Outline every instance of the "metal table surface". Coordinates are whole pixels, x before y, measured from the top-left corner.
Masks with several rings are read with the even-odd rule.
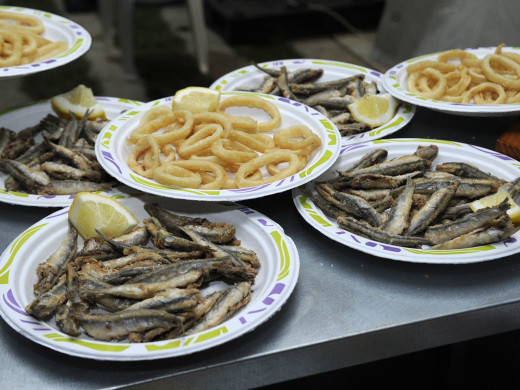
[[[103,362],[73,357],[50,350],[26,339],[0,320],[0,387],[60,389],[77,388],[184,388],[220,388],[233,389],[257,387],[291,379],[508,331],[520,328],[520,255],[497,260],[465,265],[433,265],[409,263],[378,258],[339,244],[325,237],[306,224],[293,205],[291,192],[241,202],[264,213],[280,224],[294,241],[298,249],[301,263],[299,280],[294,292],[279,312],[253,331],[223,345],[186,356],[141,362]],[[412,137],[446,139],[469,143],[493,149],[497,138],[515,121],[515,117],[493,118],[463,117],[419,108],[411,123],[394,135],[399,138]],[[31,225],[56,209],[50,209],[0,204],[0,251]]]

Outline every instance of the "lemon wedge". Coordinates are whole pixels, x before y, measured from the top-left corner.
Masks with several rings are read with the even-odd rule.
[[[97,236],[96,229],[108,237],[114,237],[128,232],[137,226],[139,222],[132,212],[115,199],[95,193],[85,192],[80,192],[75,196],[68,213],[68,218],[83,239]]]
[[[389,121],[394,115],[399,102],[392,96],[388,92],[383,94],[373,95],[365,95],[348,106],[350,112],[355,120],[361,123],[365,123],[373,127],[381,126]]]
[[[520,224],[520,207],[511,197],[506,191],[499,190],[495,193],[476,200],[470,203],[470,207],[473,212],[484,208],[496,206],[500,204],[503,200],[507,199],[510,207],[507,212],[514,224],[516,226]]]
[[[193,113],[207,112],[211,112],[215,111],[220,101],[220,91],[215,89],[200,87],[195,87],[191,86],[177,91],[173,98],[172,106],[172,110],[187,110]]]
[[[101,119],[106,119],[106,115],[105,112],[99,103],[95,98],[91,89],[82,84],[81,84],[69,91],[55,96],[51,98],[51,105],[54,111],[61,117],[68,119],[70,118],[70,113],[72,113],[75,117],[79,119],[83,118],[87,110],[91,111],[88,119],[93,120],[98,118]]]

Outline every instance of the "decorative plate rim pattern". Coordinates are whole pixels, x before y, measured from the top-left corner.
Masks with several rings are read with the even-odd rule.
[[[197,212],[189,215],[203,215],[205,210],[211,210],[210,219],[217,220],[220,214],[231,216],[242,224],[237,224],[237,236],[243,240],[246,247],[249,241],[262,248],[268,256],[261,258],[262,265],[253,288],[251,302],[230,318],[218,326],[199,333],[170,340],[142,343],[116,342],[104,342],[81,336],[77,338],[64,334],[46,322],[38,321],[26,314],[24,308],[29,302],[25,301],[21,289],[27,289],[27,281],[23,281],[22,286],[18,288],[14,276],[35,273],[36,266],[42,259],[27,259],[26,255],[29,247],[38,247],[39,240],[51,231],[65,231],[63,226],[67,223],[67,208],[55,212],[30,227],[22,233],[8,246],[0,257],[0,290],[2,297],[0,304],[0,314],[12,328],[30,340],[49,348],[69,355],[100,360],[114,360],[123,361],[146,360],[181,356],[204,350],[225,343],[253,330],[277,312],[290,296],[297,282],[300,267],[298,252],[292,240],[284,232],[280,225],[264,215],[250,208],[235,203],[203,203],[202,207],[194,205],[188,207],[198,207]],[[136,197],[121,193],[117,199],[132,209],[146,200],[157,199],[145,193]],[[164,199],[157,201],[186,204],[190,201]],[[243,237],[251,228],[258,234],[253,237]],[[262,280],[259,285],[258,279],[263,271]],[[27,260],[30,264],[24,265]]]
[[[362,73],[369,79],[375,81],[381,91],[385,92],[386,89],[382,82],[384,76],[380,72],[359,65],[336,61],[320,59],[283,59],[259,63],[258,65],[262,67],[275,67],[283,65],[290,67],[299,67],[316,66],[323,67],[330,70],[337,70],[341,69],[350,74]],[[342,137],[342,145],[349,145],[382,138],[394,133],[409,123],[412,119],[416,110],[416,106],[402,101],[391,120],[386,124],[365,132],[359,134]],[[211,84],[210,88],[228,92],[232,90],[230,86],[239,83],[244,87],[252,76],[258,75],[258,70],[254,65],[249,65],[235,70],[220,77]]]
[[[408,248],[385,244],[366,238],[339,228],[333,219],[326,216],[306,195],[304,186],[293,189],[293,201],[298,211],[307,223],[324,235],[346,246],[378,257],[408,262],[438,264],[463,264],[487,261],[515,254],[520,252],[520,231],[515,234],[507,240],[494,244],[455,250],[435,250]],[[434,161],[434,165],[444,156],[448,155],[446,149],[453,153],[458,152],[466,157],[469,153],[473,157],[479,157],[479,162],[485,162],[487,167],[493,165],[497,175],[504,171],[508,174],[500,176],[510,180],[520,173],[520,163],[512,158],[478,146],[453,141],[430,139],[383,139],[356,145],[346,146],[335,164],[321,178],[330,178],[333,171],[346,168],[368,151],[378,148],[386,148],[389,152],[388,158],[403,154],[402,150],[414,151],[418,145],[435,144],[439,146],[439,157]],[[455,160],[451,157],[450,161],[460,161],[461,159]]]

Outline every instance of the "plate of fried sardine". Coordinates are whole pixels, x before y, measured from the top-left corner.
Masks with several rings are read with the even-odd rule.
[[[385,137],[397,131],[410,122],[415,113],[415,106],[405,102],[400,103],[394,115],[386,124],[373,128],[367,124],[357,122],[350,113],[347,107],[354,101],[367,94],[377,94],[386,92],[382,82],[383,76],[380,72],[358,65],[341,62],[318,59],[285,59],[250,65],[231,72],[221,77],[214,82],[210,87],[224,91],[245,91],[271,94],[284,97],[314,108],[330,119],[336,126],[342,136],[342,145],[349,145],[373,140]]]
[[[94,148],[95,140],[100,131],[110,120],[127,110],[138,108],[142,103],[137,101],[111,97],[95,97],[106,112],[107,120],[88,120],[64,119],[57,116],[52,109],[50,100],[45,100],[29,105],[6,110],[0,113],[0,201],[12,204],[45,207],[61,207],[69,205],[77,191],[107,191],[118,183],[104,171],[96,160]]]
[[[518,174],[518,161],[496,152],[472,145],[452,141],[423,139],[387,139],[345,147],[334,166],[316,180],[293,191],[293,200],[302,217],[313,227],[326,236],[349,247],[383,258],[421,263],[456,264],[479,262],[509,256],[520,251],[519,226],[515,224],[508,213],[510,205],[504,202],[485,208],[476,209],[471,203],[502,190],[518,203],[520,196],[520,178]]]
[[[0,313],[9,325],[29,339],[46,347],[71,355],[101,360],[145,360],[185,355],[220,345],[253,330],[279,310],[291,294],[298,279],[299,259],[295,245],[278,224],[252,209],[233,203],[204,203],[155,197],[144,194],[136,196],[120,192],[117,199],[132,211],[141,222],[135,229],[121,236],[109,238],[102,235],[84,241],[68,221],[66,208],[55,212],[23,232],[4,252],[0,259],[1,294]]]

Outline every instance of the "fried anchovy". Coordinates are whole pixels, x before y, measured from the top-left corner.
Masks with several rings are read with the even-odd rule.
[[[78,233],[75,227],[69,222],[67,235],[58,248],[47,258],[45,262],[39,264],[36,271],[38,279],[34,287],[34,293],[37,295],[41,294],[50,289],[63,274],[65,274],[67,263],[71,261],[75,256],[77,249],[77,241]]]
[[[138,302],[126,308],[125,310],[155,309],[164,310],[170,312],[189,309],[201,302],[202,298],[198,289],[192,288],[183,289],[179,288],[173,288],[171,289],[165,290],[158,293],[151,297]]]
[[[438,190],[433,193],[426,203],[411,219],[409,227],[405,231],[405,235],[414,235],[424,230],[442,213],[455,194],[458,185],[452,185]]]
[[[413,202],[413,195],[415,186],[412,180],[408,180],[405,188],[398,197],[391,208],[387,219],[381,228],[382,230],[393,234],[400,235],[406,229],[410,212]]]
[[[405,184],[409,178],[422,174],[418,171],[412,172],[395,176],[370,173],[352,176],[353,177],[342,177],[338,180],[334,182],[333,187],[338,190],[343,189],[346,187],[350,187],[360,189],[386,189],[399,187]]]
[[[61,180],[90,180],[96,182],[100,182],[103,178],[103,174],[101,171],[91,170],[84,170],[72,167],[65,164],[64,164],[49,161],[42,163],[41,167],[42,171],[46,172],[50,177]]]
[[[414,179],[416,187],[416,193],[425,194],[430,194],[449,185],[458,184],[457,190],[455,195],[456,197],[475,198],[484,196],[496,191],[499,187],[499,183],[494,180],[484,179],[463,178],[445,179],[429,179],[417,178],[419,179]]]
[[[11,175],[26,188],[32,191],[36,191],[43,188],[51,183],[51,179],[46,173],[17,161],[9,159],[0,159],[0,170]]]
[[[0,156],[1,158],[4,151],[7,147],[12,138],[15,136],[15,132],[11,130],[6,128],[0,127]]]
[[[282,66],[281,69],[280,74],[277,79],[277,83],[279,88],[280,88],[281,92],[284,97],[295,101],[299,101],[299,100],[291,90],[289,86],[288,75],[288,74],[287,70],[285,66]]]
[[[454,221],[439,225],[434,225],[427,228],[425,232],[425,237],[429,239],[436,244],[446,241],[467,233],[483,226],[504,213],[509,207],[507,200],[504,200],[500,205],[480,210],[475,213],[468,214]]]
[[[310,84],[304,84],[292,82],[290,85],[291,88],[294,93],[304,95],[310,95],[318,93],[325,90],[334,89],[339,89],[348,84],[354,81],[364,81],[364,74],[358,74],[350,77],[338,79],[330,81],[314,83]]]
[[[350,167],[348,169],[341,171],[345,173],[375,165],[380,163],[384,161],[388,155],[388,151],[385,149],[376,149],[370,152],[369,152],[364,155]]]
[[[416,171],[425,171],[430,167],[431,163],[430,161],[415,155],[404,155],[391,160],[370,166],[356,169],[346,172],[338,171],[338,175],[346,177],[357,175],[370,173],[374,174],[391,175],[399,175]]]
[[[335,206],[348,213],[367,220],[371,225],[376,227],[380,226],[382,221],[378,212],[364,199],[358,196],[345,193],[334,190],[329,184],[319,184],[316,189],[323,198],[335,205]]]
[[[490,244],[502,241],[508,238],[520,229],[520,227],[515,227],[510,218],[505,214],[503,219],[502,218],[470,232],[433,246],[432,249],[459,249]]]
[[[310,198],[317,207],[327,216],[335,219],[339,216],[344,216],[349,215],[345,211],[340,209],[324,199],[320,194],[312,194],[308,194]]]
[[[514,180],[504,184],[501,186],[501,190],[503,190],[507,192],[513,199],[516,199],[520,194],[520,176],[515,179]]]
[[[37,191],[39,195],[68,195],[75,194],[79,192],[87,192],[108,191],[112,189],[112,183],[100,183],[89,181],[63,180],[51,180],[51,182],[43,186]]]
[[[425,245],[431,245],[431,241],[425,238],[419,237],[406,236],[398,235],[386,232],[380,229],[375,228],[364,221],[360,221],[352,217],[348,216],[346,217],[338,217],[337,221],[339,226],[343,229],[376,241],[378,241],[386,244],[407,247],[419,247]]]
[[[438,154],[438,148],[437,146],[432,144],[432,145],[425,146],[419,145],[414,153],[414,155],[416,155],[420,157],[428,160],[432,162],[437,156]]]
[[[142,309],[141,310],[123,311],[115,313],[105,314],[89,314],[83,315],[78,319],[81,326],[89,336],[99,340],[109,341],[114,339],[119,340],[126,338],[129,333],[134,332],[142,332],[157,328],[170,329],[176,326],[181,326],[182,323],[179,317],[171,313],[162,310]]]
[[[39,320],[46,320],[54,315],[58,308],[67,301],[67,290],[66,275],[63,273],[56,283],[48,290],[35,298],[25,309],[28,314]]]
[[[436,166],[436,171],[447,172],[453,174],[457,176],[469,178],[484,179],[494,180],[501,184],[503,184],[505,181],[489,173],[485,172],[474,166],[470,164],[462,162],[446,162]]]
[[[239,309],[250,301],[251,295],[251,282],[240,282],[228,289],[198,323],[197,323],[185,334],[192,334],[215,326],[223,322]]]

